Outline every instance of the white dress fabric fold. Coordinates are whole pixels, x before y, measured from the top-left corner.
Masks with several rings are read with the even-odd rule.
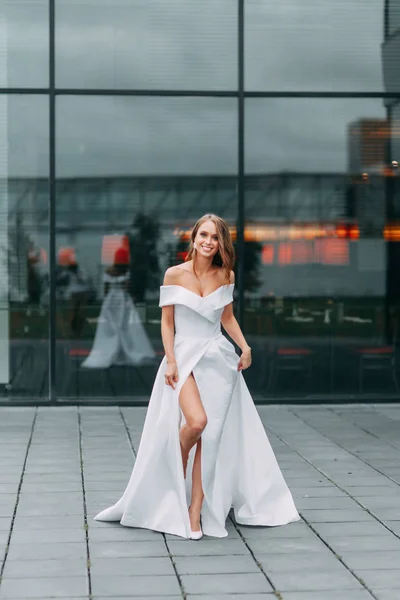
[[[103,281],[108,284],[109,288],[103,302],[98,320],[94,341],[90,354],[82,364],[83,368],[107,368],[113,365],[137,365],[147,361],[155,360],[156,356],[136,308],[130,295],[124,288],[125,283],[129,279],[129,275],[113,276],[106,273]]]
[[[179,380],[174,390],[165,384],[166,359],[162,360],[152,391],[139,448],[130,481],[121,499],[113,506],[99,513],[94,519],[105,521],[119,521],[126,526],[147,528],[187,538],[191,536],[188,509],[190,504],[191,472],[195,448],[191,450],[185,482],[183,472],[178,430],[184,421],[179,404],[179,393],[188,376],[193,373],[208,420],[202,435],[202,453],[201,460],[204,497],[202,512],[202,528],[205,535],[224,538],[227,534],[225,524],[229,511],[233,506],[236,522],[247,525],[272,526],[287,524],[300,518],[242,374],[237,369],[239,359],[232,344],[222,334],[220,320],[224,307],[232,302],[234,284],[229,284],[219,288],[204,298],[178,285],[161,286],[160,306],[173,305],[175,322],[175,354],[178,366]]]

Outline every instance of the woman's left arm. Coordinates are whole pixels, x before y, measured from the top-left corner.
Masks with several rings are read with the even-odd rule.
[[[231,303],[225,307],[221,317],[221,323],[226,332],[242,351],[242,352],[238,366],[239,371],[246,369],[250,366],[252,361],[251,354],[251,348],[247,343],[233,312],[233,304]],[[231,280],[232,284],[234,281],[232,273]]]

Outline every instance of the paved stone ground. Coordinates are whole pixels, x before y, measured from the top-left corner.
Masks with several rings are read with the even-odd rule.
[[[60,598],[74,600],[85,598],[121,600],[125,598],[212,600],[277,598],[290,600],[400,600],[400,405],[260,407],[260,413],[287,481],[292,491],[304,521],[277,528],[242,528],[229,519],[229,537],[221,540],[204,537],[200,542],[186,541],[169,535],[92,521],[93,514],[117,500],[124,488],[132,468],[133,452],[137,448],[145,412],[144,408],[0,408],[0,599]]]

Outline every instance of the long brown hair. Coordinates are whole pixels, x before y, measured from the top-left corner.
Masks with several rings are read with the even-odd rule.
[[[185,260],[193,260],[193,267],[195,271],[196,252],[193,244],[199,229],[203,223],[210,221],[214,223],[216,227],[218,239],[218,251],[213,258],[213,264],[224,269],[225,277],[228,282],[230,281],[230,274],[234,267],[235,261],[235,253],[231,236],[227,223],[221,218],[214,214],[206,214],[197,221],[192,230],[188,254]]]

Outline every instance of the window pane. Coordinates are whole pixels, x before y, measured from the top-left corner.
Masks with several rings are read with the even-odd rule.
[[[250,90],[359,91],[383,91],[381,48],[384,33],[384,0],[369,1],[361,0],[283,0],[279,2],[265,2],[261,0],[245,0],[245,11],[246,88]],[[398,66],[394,63],[390,68],[396,71]]]
[[[48,105],[47,98],[27,95],[21,96],[0,96],[0,125],[3,129],[0,138],[5,145],[0,153],[2,191],[1,196],[1,216],[0,235],[2,239],[0,247],[7,252],[0,263],[3,270],[0,280],[0,300],[1,322],[0,326],[1,362],[0,384],[4,385],[6,395],[35,397],[48,395],[48,311],[49,303],[48,280]],[[4,111],[8,118],[5,126]]]
[[[400,34],[400,5],[398,0],[389,0],[389,34],[391,35],[395,33],[399,30]]]
[[[338,99],[248,99],[246,106],[246,316],[245,329],[252,332],[256,349],[252,385],[266,396],[305,396],[316,394],[397,393],[393,338],[400,309],[400,290],[398,238],[400,211],[400,172],[387,161],[392,142],[386,112],[382,100]]]
[[[183,261],[188,243],[187,232],[198,218],[211,210],[221,214],[233,227],[236,221],[237,103],[232,99],[131,97],[60,97],[57,104],[57,220],[56,239],[58,263],[57,282],[58,392],[61,397],[84,396],[99,397],[112,396],[148,399],[158,365],[163,355],[160,331],[159,286],[166,268]]]
[[[48,0],[6,0],[0,4],[0,53],[2,46],[7,58],[5,68],[0,74],[0,85],[7,87],[48,87],[48,75],[49,67],[48,48],[49,33]]]
[[[99,88],[184,89],[219,89],[224,90],[237,87],[237,0],[172,0],[168,2],[161,0],[57,0],[57,83],[62,87]]]

